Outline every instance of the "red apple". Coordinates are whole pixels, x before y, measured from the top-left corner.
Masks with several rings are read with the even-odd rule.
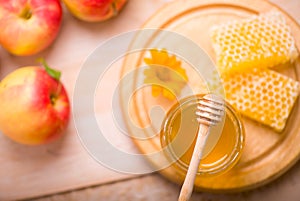
[[[70,106],[68,97],[65,89],[62,83],[58,79],[54,78],[55,72],[47,67],[47,70],[37,66],[21,67],[14,71],[3,79],[0,83],[0,106],[1,110],[0,115],[0,131],[13,140],[22,144],[35,145],[47,143],[56,139],[62,135],[66,127],[69,120]],[[53,74],[51,77],[49,72]]]
[[[8,51],[13,54],[21,56],[26,56],[35,54],[43,50],[53,42],[59,31],[62,19],[62,8],[59,0],[0,0],[0,44]]]
[[[117,15],[120,10],[121,10],[127,1],[128,0],[63,0],[63,1],[71,13],[76,17],[81,20],[91,22],[98,22],[106,20],[112,17]]]

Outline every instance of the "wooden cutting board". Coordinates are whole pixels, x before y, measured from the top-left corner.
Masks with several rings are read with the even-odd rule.
[[[275,179],[286,171],[299,159],[300,153],[300,128],[298,122],[300,121],[299,104],[299,99],[298,99],[288,121],[286,128],[282,133],[277,133],[266,127],[245,117],[243,119],[246,132],[246,141],[244,151],[241,159],[237,166],[227,173],[216,177],[202,179],[198,178],[195,182],[196,189],[201,190],[221,192],[235,192],[242,191],[258,187]],[[255,0],[204,0],[200,1],[196,0],[191,0],[187,1],[176,1],[166,6],[160,10],[145,23],[143,28],[157,28],[170,30],[181,34],[192,40],[205,50],[212,59],[216,58],[209,37],[209,30],[214,25],[232,20],[237,20],[246,18],[253,15],[274,10],[281,12],[285,17],[287,22],[291,27],[296,43],[298,50],[300,47],[300,27],[290,16],[280,9],[267,1]],[[158,129],[150,123],[151,109],[159,104],[166,112],[173,102],[168,102],[162,98],[153,98],[150,91],[146,89],[140,91],[140,96],[137,92],[132,101],[134,105],[131,110],[132,116],[134,116],[140,127],[152,126],[154,131]],[[159,134],[147,140],[133,140],[143,153],[148,154],[153,152],[162,150],[159,138]],[[123,67],[123,74],[125,75],[134,69],[144,65],[142,62],[145,55],[142,53],[139,55],[129,55]],[[300,62],[299,58],[296,62],[280,72],[299,81],[300,75]],[[177,183],[181,183],[184,178],[178,174],[172,166],[161,171],[162,175]],[[158,167],[163,163],[164,159],[158,159],[154,158],[149,161]],[[151,44],[159,34],[153,34],[153,36],[148,36],[146,44]],[[127,123],[129,130],[133,128],[132,124]],[[136,73],[136,80],[140,79],[138,73]],[[124,86],[124,98],[127,89]],[[143,135],[149,136],[148,130]],[[196,86],[195,83],[188,83],[192,86]],[[177,46],[185,45],[177,43]]]

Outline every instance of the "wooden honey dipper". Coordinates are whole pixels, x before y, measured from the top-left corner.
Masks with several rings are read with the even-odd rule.
[[[197,121],[200,123],[196,142],[191,160],[189,166],[184,182],[181,189],[178,201],[188,201],[191,196],[193,189],[195,179],[199,166],[200,161],[202,157],[203,150],[209,133],[210,127],[220,123],[224,115],[224,100],[218,96],[214,94],[208,94],[201,98],[197,107],[196,116],[197,114]]]

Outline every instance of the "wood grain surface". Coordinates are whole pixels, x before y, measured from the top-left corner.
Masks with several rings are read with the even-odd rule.
[[[1,134],[0,137],[0,165],[0,201],[22,199],[51,194],[68,190],[130,178],[137,176],[130,174],[123,174],[103,166],[94,160],[88,152],[84,148],[77,134],[73,117],[63,138],[49,145],[32,147],[20,145],[10,140]],[[30,65],[39,65],[35,59],[43,56],[47,61],[49,65],[62,71],[62,80],[73,103],[74,88],[78,74],[84,61],[97,46],[106,40],[120,33],[139,28],[146,19],[165,2],[156,0],[152,1],[143,0],[133,1],[128,1],[128,3],[118,17],[102,23],[90,23],[82,22],[74,18],[64,9],[63,23],[58,37],[54,43],[46,50],[37,55],[26,57],[22,57],[12,56],[0,47],[0,79],[18,67]],[[113,126],[107,124],[114,124],[108,117],[110,115],[108,93],[114,90],[112,85],[104,87],[102,91],[96,92],[97,98],[95,101],[99,103],[94,114],[81,113],[80,118],[88,118],[96,114],[97,119],[104,120],[108,128]],[[114,145],[134,151],[135,148],[132,142],[128,139],[120,138],[123,140],[116,140]],[[109,80],[115,80],[113,76],[118,76],[118,71],[120,67],[112,68],[116,71],[107,76]],[[110,153],[103,153],[109,156]]]
[[[134,179],[128,179],[137,175],[124,175],[108,169],[95,162],[82,146],[76,132],[75,126],[72,120],[64,138],[52,144],[41,147],[27,147],[16,144],[1,135],[0,140],[0,200],[14,200],[49,195],[35,201],[82,200],[86,201],[105,200],[176,200],[179,192],[179,186],[175,185],[156,174],[152,174]],[[73,96],[73,87],[80,68],[88,55],[102,42],[120,33],[139,28],[155,11],[170,0],[129,0],[128,4],[118,17],[107,22],[96,24],[89,24],[78,21],[65,12],[63,26],[57,39],[51,47],[38,55],[30,57],[16,57],[9,54],[0,48],[0,79],[8,73],[21,66],[36,64],[35,59],[41,56],[45,57],[50,65],[63,71],[63,80],[70,95]],[[300,196],[299,189],[300,165],[298,162],[288,173],[264,187],[249,192],[227,195],[222,194],[216,195],[208,193],[193,193],[192,200],[232,201],[237,200],[268,200],[279,201],[283,200],[298,201]],[[300,22],[299,5],[299,0],[271,0]],[[100,185],[97,187],[89,187],[92,185]],[[127,141],[123,146],[128,146]],[[135,148],[130,144],[131,149]]]

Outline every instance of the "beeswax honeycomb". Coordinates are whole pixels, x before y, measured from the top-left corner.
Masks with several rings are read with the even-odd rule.
[[[270,12],[239,21],[234,21],[213,27],[211,31],[211,37],[217,58],[217,65],[221,74],[240,72],[244,72],[254,68],[259,68],[263,69],[287,62],[287,61],[294,60],[298,55],[294,40],[289,27],[285,21],[284,17],[279,12],[273,11]]]
[[[271,127],[278,132],[282,131],[285,126],[286,121],[299,93],[300,86],[299,82],[296,81],[272,70],[260,70],[254,69],[252,72],[236,74],[229,77],[224,77],[224,87],[226,95],[226,100],[235,108],[243,114],[255,120]]]

